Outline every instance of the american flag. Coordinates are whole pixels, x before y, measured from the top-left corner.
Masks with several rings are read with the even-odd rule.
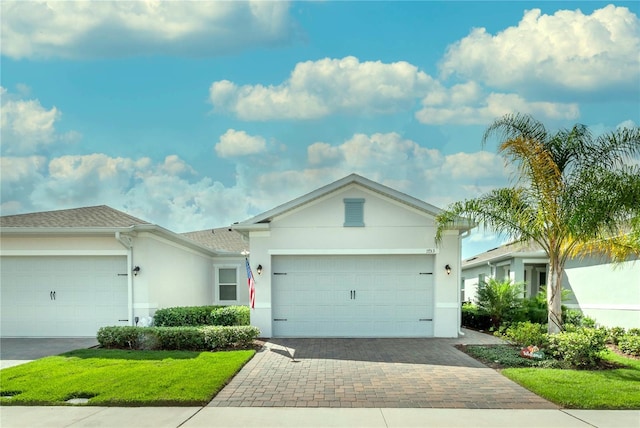
[[[246,259],[245,257],[248,282],[249,291],[250,303],[250,308],[254,310],[255,304],[255,283],[252,271],[251,270],[249,262],[247,258]]]

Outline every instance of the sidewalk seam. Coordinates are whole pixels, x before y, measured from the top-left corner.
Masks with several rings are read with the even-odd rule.
[[[202,407],[201,407],[194,413],[177,426],[176,428],[180,428],[181,427],[189,421],[196,415],[206,407],[206,405]]]
[[[566,409],[559,409],[560,411],[561,412],[574,418],[592,427],[597,428],[598,428],[597,426],[590,423],[574,415],[564,411]]]
[[[381,415],[384,422],[386,428],[389,428],[389,426],[384,415],[383,409],[381,408],[378,409]]]

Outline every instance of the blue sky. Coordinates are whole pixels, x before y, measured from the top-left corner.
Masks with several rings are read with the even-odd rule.
[[[180,233],[238,222],[354,172],[441,207],[508,184],[510,176],[493,143],[481,147],[482,132],[493,119],[512,112],[530,113],[553,130],[583,122],[596,134],[640,123],[640,8],[638,2],[207,2],[1,2],[1,67],[1,215],[106,204]],[[465,257],[496,246],[501,241],[490,233],[476,232],[462,244]]]

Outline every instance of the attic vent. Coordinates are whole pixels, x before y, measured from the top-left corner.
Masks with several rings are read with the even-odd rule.
[[[344,227],[364,227],[364,214],[363,209],[365,200],[362,198],[348,198],[344,199],[345,213],[345,218]]]

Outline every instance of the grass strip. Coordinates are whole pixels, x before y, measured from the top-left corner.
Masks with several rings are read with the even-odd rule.
[[[605,360],[622,365],[626,367],[606,370],[576,370],[533,368],[507,368],[502,370],[502,374],[538,395],[566,408],[583,409],[640,409],[640,361],[623,357],[609,351],[604,356]]]
[[[95,349],[85,349],[45,358],[21,365],[0,370],[0,405],[65,405],[70,398],[91,398],[87,404],[99,406],[186,406],[203,405],[209,402],[256,352],[252,350],[217,352],[154,351],[134,351]]]

